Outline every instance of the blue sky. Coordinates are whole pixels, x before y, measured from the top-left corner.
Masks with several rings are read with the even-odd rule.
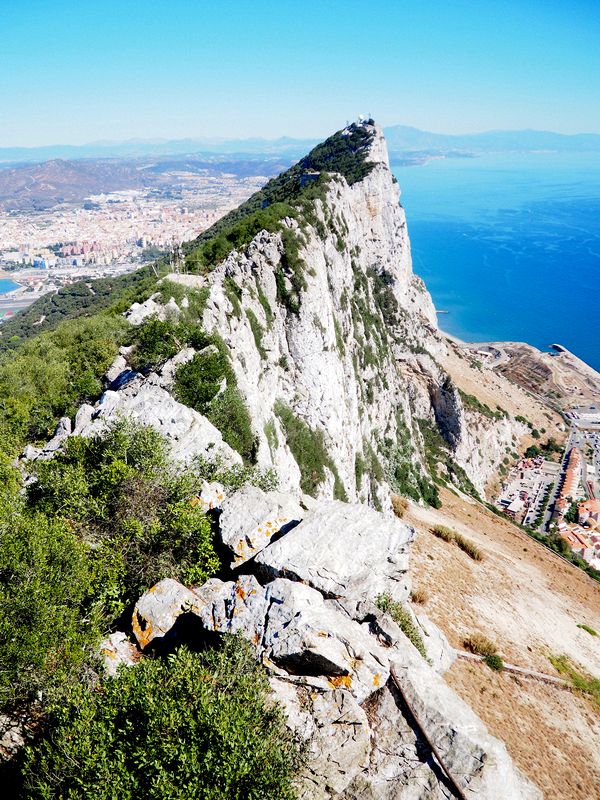
[[[0,146],[87,142],[104,139],[169,137],[323,136],[361,113],[372,113],[381,124],[406,124],[434,131],[456,133],[493,129],[538,128],[566,132],[600,132],[600,0],[362,0],[142,0],[0,0]]]

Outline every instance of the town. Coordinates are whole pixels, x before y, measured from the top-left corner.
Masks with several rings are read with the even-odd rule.
[[[197,236],[230,210],[236,207],[261,186],[266,180],[265,176],[209,175],[190,174],[170,188],[140,190],[130,189],[90,196],[82,203],[59,204],[45,210],[15,210],[2,212],[2,225],[0,229],[0,278],[12,281],[16,287],[0,296],[0,320],[29,305],[42,295],[81,280],[112,276],[127,272]]]
[[[595,570],[600,570],[600,409],[595,405],[573,407],[565,411],[564,416],[570,427],[564,449],[551,440],[544,446],[531,445],[506,476],[496,503],[498,508],[520,524],[540,534],[554,536],[564,554],[570,551]],[[552,460],[552,454],[560,454],[560,461]]]

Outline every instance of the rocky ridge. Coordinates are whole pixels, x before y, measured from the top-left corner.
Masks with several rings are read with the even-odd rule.
[[[415,531],[409,526],[366,507],[334,501],[316,501],[308,511],[300,507],[294,497],[247,487],[226,497],[223,487],[207,484],[200,498],[209,506],[217,495],[223,498],[213,511],[221,540],[235,552],[246,539],[257,541],[250,528],[261,534],[268,527],[271,536],[262,536],[254,558],[235,568],[230,580],[211,579],[203,585],[188,588],[171,579],[164,579],[137,600],[131,625],[139,651],[120,633],[114,633],[102,649],[109,674],[114,674],[117,663],[136,664],[140,651],[172,645],[183,637],[194,645],[215,634],[240,634],[250,641],[269,673],[273,696],[283,705],[289,725],[306,747],[306,762],[298,781],[298,798],[325,800],[447,798],[455,795],[441,764],[467,797],[514,800],[542,796],[514,767],[503,745],[488,734],[483,724],[446,684],[441,674],[452,662],[454,654],[443,636],[425,617],[412,619],[425,644],[427,659],[421,655],[397,623],[379,608],[377,599],[388,594],[400,602],[408,600],[408,550]],[[301,517],[279,526],[275,523],[285,502]],[[239,507],[247,509],[240,527]]]

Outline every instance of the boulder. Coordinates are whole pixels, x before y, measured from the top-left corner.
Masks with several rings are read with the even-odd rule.
[[[220,509],[225,497],[225,488],[218,482],[211,482],[203,481],[202,490],[196,499],[198,504],[205,511]]]
[[[456,659],[456,652],[450,644],[442,631],[423,613],[413,614],[421,630],[426,651],[431,664],[436,671],[443,673],[447,671],[452,665]]]
[[[391,665],[404,697],[429,739],[435,746],[448,769],[468,795],[485,800],[542,800],[542,794],[519,770],[512,761],[503,743],[489,734],[484,724],[471,709],[446,683],[443,678],[411,649],[395,647],[389,654]]]
[[[105,379],[108,384],[112,384],[118,377],[122,373],[128,369],[127,359],[121,354],[119,354],[112,363],[105,374]]]
[[[246,485],[222,502],[222,511],[219,521],[220,537],[232,556],[231,568],[240,566],[266,547],[275,535],[288,531],[299,522],[306,513],[292,495],[274,491],[264,492],[256,486]]]
[[[368,628],[351,619],[333,604],[325,600],[319,592],[304,584],[280,578],[265,586],[268,604],[261,649],[263,655],[279,667],[294,675],[325,676],[332,688],[347,688],[360,703],[388,680],[389,664],[386,651],[369,632]]]
[[[224,442],[221,433],[207,418],[187,406],[178,402],[162,387],[149,379],[145,380],[140,380],[120,391],[106,391],[90,416],[88,412],[78,418],[74,433],[83,436],[93,436],[104,432],[110,424],[122,418],[128,418],[153,428],[164,435],[171,447],[171,454],[173,458],[184,463],[190,463],[198,454],[211,461],[218,457],[225,465],[242,464],[242,457]]]
[[[296,686],[278,678],[274,678],[270,681],[273,694],[284,710],[288,726],[306,745],[306,763],[297,779],[297,795],[299,800],[321,800],[342,794],[354,777],[368,766],[370,747],[370,731],[366,713],[348,691],[343,690],[311,691],[302,686]]]
[[[414,529],[393,517],[384,515],[366,506],[348,504],[336,501],[321,502],[305,515],[301,523],[286,535],[263,550],[256,558],[257,567],[267,580],[284,576],[307,583],[329,597],[345,597],[356,603],[365,600],[374,601],[381,593],[388,592],[400,600],[408,595],[408,547],[415,537]]]
[[[100,652],[105,672],[110,677],[115,677],[118,673],[120,666],[134,666],[138,661],[140,656],[140,652],[132,642],[130,641],[125,633],[118,631],[111,634],[100,643]]]
[[[176,318],[179,314],[180,310],[175,300],[171,297],[168,302],[164,305],[156,301],[159,293],[156,293],[142,303],[133,303],[129,310],[124,313],[124,316],[131,325],[136,326],[140,325],[148,319],[154,317],[160,320],[164,320]]]
[[[171,631],[180,616],[185,613],[198,612],[198,598],[194,593],[173,579],[167,578],[162,580],[140,597],[135,606],[132,617],[132,626],[133,632],[140,647],[144,649],[157,639],[161,639]]]

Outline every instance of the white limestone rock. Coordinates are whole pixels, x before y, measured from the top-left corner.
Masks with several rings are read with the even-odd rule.
[[[237,567],[244,563],[266,547],[275,535],[290,528],[301,520],[306,513],[292,495],[276,491],[266,492],[252,485],[246,485],[222,502],[222,511],[219,521],[220,538],[233,557],[231,567]]]
[[[265,622],[262,648],[268,659],[287,671],[299,675],[324,675],[333,688],[346,687],[360,703],[388,680],[389,668],[386,651],[366,629],[325,600],[319,592],[306,585],[280,578],[265,586],[268,605],[268,614]]]
[[[303,686],[296,686],[282,679],[272,678],[270,682],[274,696],[284,709],[288,726],[306,745],[306,763],[296,781],[298,800],[325,800],[330,797],[341,795],[354,778],[368,766],[370,751],[370,731],[366,713],[348,691],[343,690],[313,691]]]
[[[161,639],[170,632],[180,616],[185,613],[196,613],[198,609],[198,598],[194,593],[173,579],[167,578],[162,580],[140,597],[135,606],[132,617],[132,629],[140,648],[144,649],[157,639]]]
[[[106,675],[110,677],[117,676],[120,666],[126,666],[128,667],[133,666],[139,661],[140,652],[128,638],[125,633],[118,631],[111,634],[100,643],[100,654]]]
[[[127,359],[120,353],[114,360],[108,369],[105,375],[105,381],[109,384],[116,380],[124,371],[128,369]]]
[[[92,419],[88,418],[87,412],[75,429],[74,434],[89,437],[103,433],[109,425],[121,419],[130,419],[141,424],[150,426],[166,437],[170,447],[171,456],[176,460],[188,464],[197,456],[202,456],[210,460],[221,459],[225,465],[242,464],[242,457],[225,443],[220,432],[202,415],[187,406],[178,402],[161,386],[149,379],[134,382],[121,391],[106,391],[93,411]]]
[[[373,601],[382,593],[389,592],[401,601],[408,595],[408,547],[415,537],[414,530],[394,517],[381,514],[365,506],[351,505],[336,501],[320,502],[312,511],[306,513],[302,522],[278,541],[271,544],[256,557],[256,563],[261,573],[271,578],[285,575],[304,582],[330,597],[344,597],[355,603],[362,601]]]
[[[180,313],[180,309],[172,296],[166,304],[162,304],[156,300],[158,293],[156,293],[142,303],[134,303],[124,315],[125,319],[133,326],[139,326],[148,319],[153,317],[162,321],[169,319],[176,319]]]

